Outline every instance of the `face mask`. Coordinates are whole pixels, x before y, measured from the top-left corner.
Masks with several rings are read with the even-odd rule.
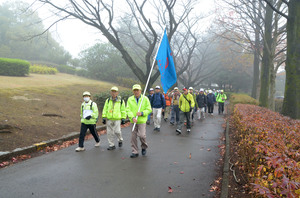
[[[85,97],[83,98],[85,102],[89,102],[90,98],[91,97]]]

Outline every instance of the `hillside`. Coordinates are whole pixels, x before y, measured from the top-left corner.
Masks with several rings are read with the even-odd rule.
[[[32,74],[27,77],[14,77],[0,76],[0,126],[7,125],[13,127],[7,130],[1,130],[0,135],[0,151],[8,151],[17,148],[31,145],[42,141],[60,137],[71,132],[80,131],[80,107],[82,100],[82,93],[87,90],[94,94],[109,90],[113,85],[107,82],[97,81],[71,75],[60,73],[56,75],[42,75]],[[43,116],[43,114],[56,114],[60,117],[53,117]]]

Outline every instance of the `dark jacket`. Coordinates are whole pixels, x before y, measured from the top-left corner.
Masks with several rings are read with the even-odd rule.
[[[216,98],[214,94],[212,93],[211,93],[207,95],[207,104],[212,104],[216,103]]]
[[[150,101],[152,108],[161,108],[165,109],[166,104],[164,96],[160,93],[154,93]]]
[[[154,94],[150,95],[150,94],[147,96],[151,104],[151,101],[153,97]],[[152,108],[152,103],[151,106]]]
[[[198,94],[196,98],[197,103],[199,108],[202,108],[207,106],[207,96],[204,94]]]

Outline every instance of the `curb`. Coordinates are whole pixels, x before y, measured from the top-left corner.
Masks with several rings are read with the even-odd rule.
[[[79,137],[80,132],[71,132],[70,134],[66,135],[63,136],[57,139],[52,139],[31,145],[31,146],[20,148],[18,148],[10,152],[0,152],[0,161],[3,161],[8,160],[13,157],[15,157],[17,156],[32,153],[41,150],[46,147],[49,146],[56,144],[59,142],[61,142],[77,138]],[[99,131],[106,129],[106,125],[102,125],[104,126],[100,126],[96,127],[96,130]]]
[[[229,121],[227,120],[226,124],[225,137],[226,141],[224,162],[223,173],[222,185],[221,189],[221,193],[220,198],[226,198],[228,197],[228,193],[229,177],[229,156],[230,152],[229,133]]]

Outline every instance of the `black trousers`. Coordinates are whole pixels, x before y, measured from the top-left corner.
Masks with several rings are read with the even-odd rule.
[[[208,108],[208,113],[213,113],[214,109],[214,104],[207,103],[209,104],[207,104]]]
[[[224,107],[224,103],[219,102],[218,105],[219,106],[218,110],[219,114],[222,113],[223,115]]]
[[[89,124],[87,125],[83,123],[81,123],[81,127],[79,139],[79,147],[84,147],[84,140],[87,130],[88,129],[89,129],[94,138],[97,143],[101,140],[100,139],[98,134],[96,130],[96,124]]]

